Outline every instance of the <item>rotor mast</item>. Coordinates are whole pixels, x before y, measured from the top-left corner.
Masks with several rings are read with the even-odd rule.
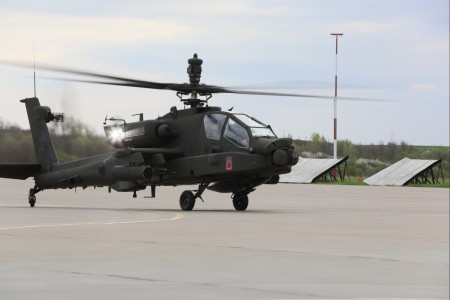
[[[203,106],[212,97],[211,93],[200,92],[195,89],[196,87],[201,88],[200,81],[202,70],[202,66],[203,60],[197,57],[199,56],[195,52],[192,58],[188,59],[188,63],[187,72],[189,76],[189,84],[192,89],[190,92],[184,92],[178,91],[177,95],[184,104],[193,107]],[[204,100],[197,98],[200,96],[205,96],[206,98]],[[182,95],[190,95],[190,98],[183,98]]]

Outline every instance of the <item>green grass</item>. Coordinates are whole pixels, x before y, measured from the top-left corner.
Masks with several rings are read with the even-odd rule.
[[[349,177],[351,178],[346,177],[345,180],[346,181],[333,181],[319,182],[315,182],[315,184],[323,184],[340,185],[367,185],[362,180],[360,181],[359,182],[358,177]]]
[[[427,184],[409,184],[406,186],[417,187],[425,187],[442,188],[450,188],[450,181],[448,179],[444,182],[443,183],[441,179],[440,182],[441,183]]]

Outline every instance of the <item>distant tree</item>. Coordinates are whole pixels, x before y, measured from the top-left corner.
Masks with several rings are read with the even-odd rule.
[[[84,124],[79,121],[72,119],[68,119],[61,125],[53,125],[49,126],[51,136],[60,162],[64,162],[108,152],[113,150],[104,137],[96,135],[93,131]],[[17,125],[12,125],[0,119],[0,163],[29,163],[36,162],[34,147],[30,131],[20,129]]]
[[[337,143],[341,145],[341,151],[343,157],[348,156],[352,159],[355,160],[356,158],[356,151],[354,146],[350,140],[346,139],[347,140],[340,141]]]
[[[384,150],[385,156],[385,158],[390,162],[395,162],[396,153],[399,148],[395,142],[394,141],[390,141],[385,147],[385,152]]]
[[[52,123],[49,127],[50,131],[54,134],[70,136],[81,136],[79,135],[88,136],[93,136],[95,135],[95,131],[87,126],[87,125],[78,120],[77,120],[72,117],[69,117],[64,120],[64,122],[58,123]]]
[[[319,133],[314,133],[316,132],[312,133],[312,134],[310,139],[313,144],[319,143],[321,139],[321,137]]]

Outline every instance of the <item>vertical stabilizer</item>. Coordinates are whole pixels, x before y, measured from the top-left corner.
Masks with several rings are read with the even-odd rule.
[[[39,99],[35,97],[33,98],[27,98],[20,101],[26,105],[27,112],[33,141],[38,162],[41,164],[43,173],[50,171],[50,166],[55,163],[59,163],[57,157],[47,125],[47,123],[53,120],[54,116],[51,112],[50,108],[45,106],[40,106]]]

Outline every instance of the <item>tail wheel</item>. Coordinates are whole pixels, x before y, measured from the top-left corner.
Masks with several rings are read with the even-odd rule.
[[[194,208],[195,202],[195,198],[194,194],[190,191],[185,191],[181,194],[180,199],[180,206],[183,211],[190,211]]]
[[[247,194],[235,194],[233,198],[233,204],[234,208],[238,211],[244,211],[247,209],[249,200]]]
[[[36,196],[32,195],[30,196],[29,197],[29,203],[30,207],[34,207],[36,202]]]

